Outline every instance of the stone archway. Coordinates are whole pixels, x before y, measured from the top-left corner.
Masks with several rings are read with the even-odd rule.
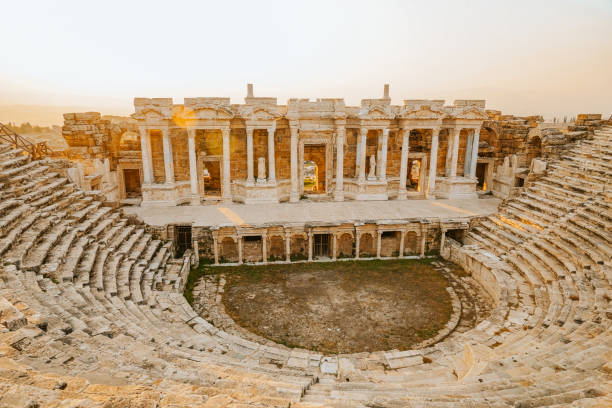
[[[269,238],[268,257],[270,261],[284,260],[285,254],[285,242],[283,237],[278,235],[274,235]]]
[[[376,251],[375,240],[371,232],[366,232],[361,235],[360,239],[359,250],[359,256],[363,258],[372,257],[376,257]]]
[[[230,237],[225,237],[221,242],[219,249],[219,256],[220,262],[238,262],[238,249],[236,243],[234,239]]]
[[[419,242],[417,233],[413,231],[409,231],[405,234],[404,243],[404,255],[419,255]]]
[[[354,257],[354,243],[353,236],[349,233],[342,233],[338,239],[337,244],[337,258],[350,258]]]

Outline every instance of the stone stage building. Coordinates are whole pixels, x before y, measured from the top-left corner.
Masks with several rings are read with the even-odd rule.
[[[64,113],[63,135],[69,147],[65,155],[78,166],[71,174],[71,180],[86,190],[100,191],[109,201],[160,206],[214,202],[260,203],[295,202],[305,198],[324,201],[406,199],[475,197],[477,192],[489,192],[503,198],[522,185],[534,159],[552,157],[569,142],[583,136],[590,126],[601,122],[601,115],[579,115],[577,122],[560,130],[559,125],[545,124],[540,116],[518,117],[484,109],[484,100],[458,100],[446,107],[443,100],[405,100],[403,106],[391,105],[387,84],[380,99],[363,99],[359,107],[345,105],[343,99],[290,99],[286,105],[278,105],[276,98],[255,97],[250,83],[244,104],[231,104],[229,98],[185,98],[184,104],[174,104],[171,98],[136,98],[133,117],[101,116],[98,112]]]
[[[484,100],[458,100],[451,106],[445,106],[443,100],[405,100],[403,106],[392,105],[387,84],[381,99],[362,99],[360,107],[346,106],[343,99],[290,99],[286,105],[278,105],[276,98],[253,96],[253,89],[250,83],[244,104],[230,104],[229,98],[185,98],[184,104],[174,104],[171,98],[136,98],[134,118],[137,123],[141,145],[142,205],[198,204],[203,200],[218,200],[251,203],[297,201],[302,197],[329,197],[336,201],[353,200],[376,200],[437,197],[451,198],[476,196],[479,139],[483,122],[488,119]]]

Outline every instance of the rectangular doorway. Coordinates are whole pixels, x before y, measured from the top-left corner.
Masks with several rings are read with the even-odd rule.
[[[303,185],[304,185],[304,194],[326,194],[326,146],[322,144],[320,145],[304,145]]]
[[[314,234],[313,251],[313,257],[330,257],[330,234]]]
[[[483,191],[487,189],[485,178],[487,171],[488,163],[477,163],[476,170],[477,186],[477,190],[479,190]]]
[[[222,182],[221,177],[221,161],[217,158],[212,159],[203,161],[202,173],[202,177],[204,186],[204,195],[208,197],[220,197],[221,195]]]
[[[139,169],[123,169],[123,173],[125,190],[125,198],[137,198],[141,196],[141,188],[140,173]]]
[[[175,252],[175,256],[178,258],[183,256],[184,252],[188,249],[192,248],[192,227],[189,225],[186,226],[180,225],[175,226],[174,242],[176,251]]]

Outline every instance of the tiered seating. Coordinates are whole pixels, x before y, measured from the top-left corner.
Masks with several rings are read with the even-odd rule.
[[[465,305],[476,328],[460,320],[455,331],[443,341],[423,349],[327,356],[310,351],[256,342],[218,329],[195,313],[173,283],[185,260],[174,260],[172,244],[153,237],[147,230],[74,187],[50,162],[32,162],[19,151],[0,144],[0,354],[0,406],[75,405],[84,406],[285,406],[426,406],[430,407],[593,406],[612,406],[611,320],[612,278],[612,220],[610,182],[612,147],[612,128],[602,128],[591,140],[579,142],[563,159],[552,163],[546,176],[500,207],[500,211],[473,229],[459,255],[473,268],[472,282],[488,276],[487,284],[496,303],[488,315],[477,310],[477,304]]]

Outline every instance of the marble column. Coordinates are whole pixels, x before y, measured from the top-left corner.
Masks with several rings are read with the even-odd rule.
[[[382,235],[382,231],[378,230],[380,231],[377,231],[377,248],[376,257],[379,258],[381,257],[381,243],[382,245],[381,239]]]
[[[366,162],[366,146],[368,129],[361,127],[361,131],[358,156],[359,154],[359,182],[361,183],[365,182]]]
[[[197,167],[195,140],[196,130],[188,127],[188,151],[189,159],[190,181],[190,188],[192,199],[192,204],[198,204],[199,202],[198,186]]]
[[[247,143],[247,183],[252,184],[255,182],[254,175],[254,168],[253,145],[253,131],[254,131],[252,127],[246,127]]]
[[[447,147],[447,151],[445,165],[445,177],[450,177],[451,170],[452,164],[451,166],[453,152],[454,136],[456,132],[456,129],[452,128],[448,128],[447,130],[448,134],[447,143],[448,143]]]
[[[237,236],[238,248],[238,254],[239,260],[238,258],[238,263],[241,264],[243,263],[243,239],[241,235],[239,235]]]
[[[267,250],[267,234],[268,233],[264,232],[261,237],[262,241],[262,258],[264,263],[267,263],[268,261]]]
[[[467,135],[466,142],[465,156],[464,163],[464,177],[469,177],[472,150],[473,138],[473,134],[471,133]]]
[[[420,253],[420,257],[423,258],[424,258],[426,246],[427,229],[426,228],[422,226],[421,229],[421,236]]]
[[[273,124],[268,130],[268,182],[273,184],[276,182],[275,173],[275,161],[274,136],[276,128],[276,122],[273,122]]]
[[[359,259],[360,253],[360,238],[361,234],[360,232],[356,232],[355,235],[355,259]]]
[[[441,231],[440,249],[440,254],[442,253],[444,246],[445,242],[446,228],[442,226]]]
[[[287,262],[290,262],[291,246],[291,235],[290,231],[285,231],[285,258]]]
[[[454,134],[452,149],[451,163],[450,166],[451,166],[450,171],[450,177],[452,178],[456,177],[457,172],[457,168],[458,156],[459,146],[460,134],[461,128],[457,128],[457,129]]]
[[[214,264],[217,265],[219,264],[218,243],[218,235],[217,233],[213,233],[213,246],[214,260]]]
[[[299,201],[298,178],[298,128],[297,124],[290,124],[291,139],[290,150],[290,161],[291,181],[290,202],[295,202]]]
[[[141,145],[142,164],[143,172],[143,180],[144,184],[153,184],[153,174],[151,152],[150,141],[150,137],[148,129],[140,127],[139,129]]]
[[[435,199],[435,188],[437,168],[438,146],[439,133],[440,129],[435,127],[432,131],[432,137],[430,157],[430,163],[428,181],[427,198]]]
[[[398,191],[398,200],[405,200],[407,195],[406,186],[408,170],[409,141],[409,137],[411,128],[406,128],[402,130],[402,145],[401,152],[400,173],[400,177]]]
[[[480,128],[476,128],[474,131],[472,146],[472,150],[470,163],[469,176],[475,179],[476,175],[476,171],[478,155],[479,142]]]
[[[386,181],[387,156],[388,144],[389,128],[384,128],[383,131],[382,146],[380,170],[380,174],[379,176],[381,181]]]
[[[399,258],[403,258],[404,254],[405,241],[406,231],[407,230],[403,229],[400,232],[400,239],[399,254]]]
[[[332,256],[332,260],[334,260],[334,262],[337,258],[337,234],[333,233],[335,234],[332,234],[332,241],[333,239],[332,246],[332,252],[333,250]]]
[[[345,125],[337,125],[336,130],[336,182],[334,194],[334,201],[344,201],[343,184],[343,167],[344,149],[345,129]]]
[[[312,231],[309,231],[308,234],[308,261],[312,261],[313,259],[313,235]]]
[[[169,132],[169,129],[162,129],[163,153],[164,157],[165,179],[165,184],[174,184],[174,170],[173,159],[172,144]]]
[[[222,139],[223,171],[223,176],[222,197],[225,202],[231,202],[230,169],[230,128],[225,126],[222,130]]]

